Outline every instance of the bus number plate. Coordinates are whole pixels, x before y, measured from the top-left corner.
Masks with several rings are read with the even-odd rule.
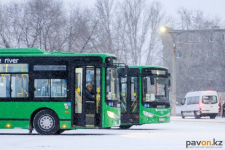
[[[165,118],[159,118],[159,121],[165,121]]]
[[[157,108],[165,108],[165,105],[157,105]]]

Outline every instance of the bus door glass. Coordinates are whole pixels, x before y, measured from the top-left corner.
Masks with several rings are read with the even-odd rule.
[[[74,79],[75,87],[75,125],[82,126],[89,126],[91,127],[96,126],[100,126],[101,124],[101,89],[101,83],[101,69],[93,66],[86,66],[84,67],[75,68],[75,81]]]
[[[130,122],[134,123],[138,123],[139,121],[139,88],[138,88],[139,86],[138,77],[131,77],[130,80],[130,104],[129,102],[130,108]]]
[[[138,112],[139,103],[138,96],[139,98],[138,85],[138,77],[131,77],[131,114],[137,114]]]
[[[127,77],[120,77],[120,86],[121,90],[120,88],[121,93],[120,91],[121,97],[120,95],[121,107],[121,113],[124,114],[122,113],[127,113]]]
[[[95,103],[96,97],[95,99],[96,91],[95,74],[95,70],[94,66],[86,66],[86,77],[84,98],[85,100],[85,108],[86,122],[86,126],[94,126],[95,122],[95,110],[96,106]]]
[[[101,70],[100,68],[96,68],[96,96],[95,94],[96,100],[96,107],[95,120],[95,124],[96,126],[100,126],[101,124]]]
[[[84,79],[83,77],[84,71],[84,67],[78,67],[80,68],[75,68],[75,79],[74,81],[75,85],[74,83],[75,89],[75,118],[74,117],[75,121],[75,125],[81,126],[85,126],[85,120],[84,103],[85,105],[83,98],[84,89],[83,84]]]

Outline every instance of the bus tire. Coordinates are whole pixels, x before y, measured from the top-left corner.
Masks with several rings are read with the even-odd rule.
[[[56,135],[58,135],[64,132],[66,130],[64,129],[59,129],[56,133]]]
[[[133,126],[131,125],[120,125],[119,128],[122,129],[128,129]]]
[[[43,109],[45,110],[42,110],[36,114],[33,121],[33,125],[35,129],[39,134],[44,135],[51,135],[56,134],[56,133],[59,129],[59,120],[57,115],[53,111],[48,109]]]
[[[181,112],[181,116],[184,120],[185,117],[182,111]]]
[[[196,114],[198,113],[194,112],[194,115],[195,119],[200,119],[200,116]]]

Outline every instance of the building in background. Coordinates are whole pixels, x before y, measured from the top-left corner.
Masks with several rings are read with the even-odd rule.
[[[184,97],[187,92],[196,91],[214,90],[218,92],[225,92],[225,29],[221,29],[218,27],[211,30],[170,30],[171,34],[175,34],[180,33],[176,38],[176,83],[177,89],[176,93],[177,103],[180,104],[180,102]],[[163,52],[163,60],[164,66],[170,70],[172,76],[172,61],[173,43],[173,39],[169,33],[162,34]],[[170,78],[173,80],[173,77]]]

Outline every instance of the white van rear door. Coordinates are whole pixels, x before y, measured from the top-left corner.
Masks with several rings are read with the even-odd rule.
[[[205,95],[207,96],[202,96],[202,113],[217,113],[218,111],[218,101],[217,96],[213,95]]]

